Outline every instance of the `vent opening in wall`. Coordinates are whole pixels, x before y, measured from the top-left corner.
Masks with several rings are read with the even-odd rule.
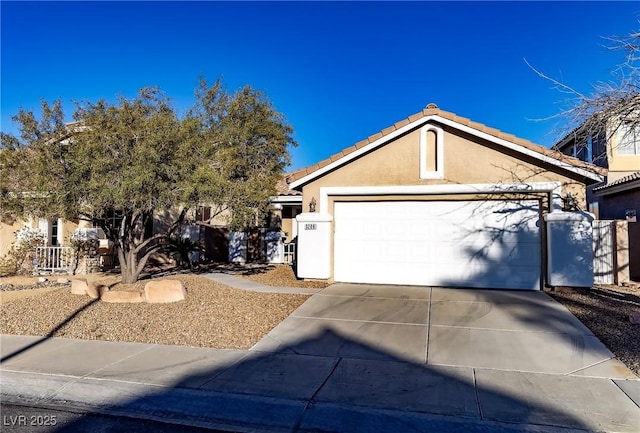
[[[443,144],[444,138],[444,133],[442,129],[434,125],[428,125],[424,126],[421,130],[420,139],[420,179],[442,179],[444,176],[444,148]]]

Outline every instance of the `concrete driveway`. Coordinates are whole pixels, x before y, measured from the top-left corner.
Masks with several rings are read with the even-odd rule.
[[[251,349],[256,351],[287,352],[309,355],[372,360],[402,360],[421,364],[479,368],[485,369],[626,379],[635,377],[582,323],[565,308],[543,292],[342,284],[335,284],[314,295]]]
[[[106,410],[116,414],[238,431],[306,432],[313,431],[366,433],[397,431],[419,433],[425,431],[515,433],[585,431],[640,432],[640,383],[580,322],[544,293],[353,285],[339,284],[315,294],[249,351],[17,336],[0,335],[1,374],[0,393],[4,403],[34,402],[49,407],[72,407],[97,412]]]

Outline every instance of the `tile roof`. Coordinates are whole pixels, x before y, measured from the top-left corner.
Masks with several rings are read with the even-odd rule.
[[[318,163],[298,170],[288,175],[286,179],[289,184],[319,170],[340,158],[349,154],[407,125],[428,116],[438,116],[461,124],[493,136],[516,144],[538,153],[564,162],[579,168],[585,169],[601,175],[606,175],[607,170],[582,161],[577,158],[565,155],[559,152],[534,143],[530,141],[471,120],[471,119],[459,116],[454,113],[439,109],[435,104],[429,104],[425,109],[393,124],[393,125],[365,139]]]
[[[290,189],[288,180],[289,174],[288,174],[276,183],[276,191],[279,196],[296,196],[303,194],[299,191]]]
[[[640,180],[640,171],[638,171],[607,184],[593,189],[593,191],[602,191],[612,187],[617,186],[628,183],[633,181]]]

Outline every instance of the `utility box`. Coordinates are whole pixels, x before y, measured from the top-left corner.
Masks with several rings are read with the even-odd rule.
[[[547,227],[547,249],[548,255],[547,278],[547,284],[551,286],[592,287],[594,282],[592,222],[595,218],[592,214],[584,212],[563,212],[559,211],[550,213],[545,216]]]

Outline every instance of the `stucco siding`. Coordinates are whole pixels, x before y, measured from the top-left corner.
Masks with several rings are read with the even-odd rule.
[[[333,186],[423,185],[449,184],[523,183],[544,182],[563,182],[563,193],[570,192],[576,197],[581,208],[586,209],[584,182],[575,175],[563,174],[559,168],[498,147],[497,145],[479,140],[473,140],[450,128],[444,128],[444,174],[442,179],[420,179],[419,171],[420,157],[419,149],[420,139],[420,130],[416,129],[331,172],[326,174],[303,186],[303,211],[308,211],[311,198],[318,200],[320,187]]]

